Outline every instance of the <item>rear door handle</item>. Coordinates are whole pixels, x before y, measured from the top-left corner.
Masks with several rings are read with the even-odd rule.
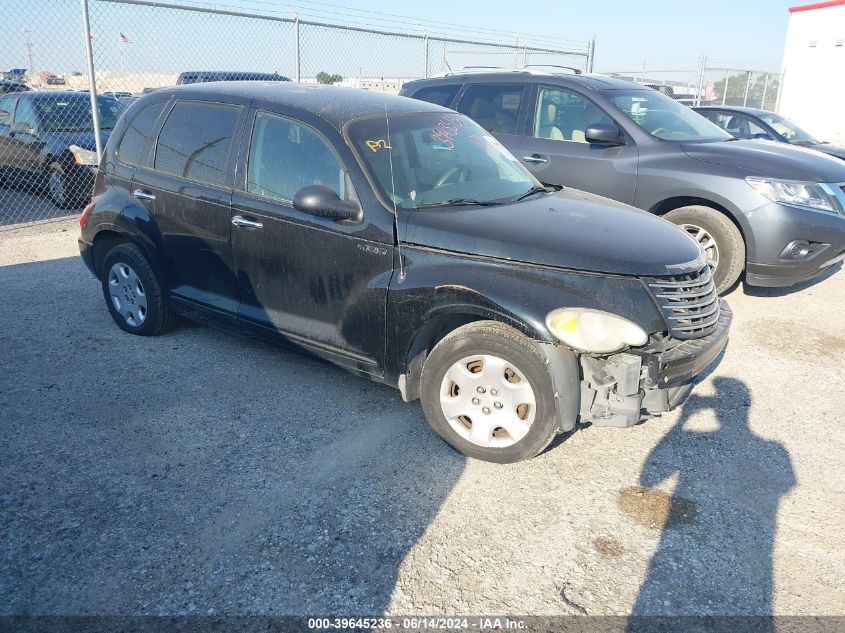
[[[524,156],[523,161],[531,163],[540,164],[547,163],[548,159],[541,156],[535,154],[535,155]]]
[[[140,189],[135,189],[132,193],[133,197],[139,200],[148,201],[154,201],[157,197],[148,191]]]
[[[235,226],[241,227],[256,228],[262,228],[263,224],[260,222],[247,219],[239,215],[232,216],[231,223]]]

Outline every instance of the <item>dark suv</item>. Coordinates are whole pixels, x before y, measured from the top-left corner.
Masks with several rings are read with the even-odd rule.
[[[754,140],[738,140],[701,116],[662,93],[630,82],[593,75],[568,75],[525,70],[509,72],[465,72],[404,84],[401,94],[453,108],[473,118],[505,145],[543,183],[573,187],[621,201],[660,215],[684,228],[705,250],[720,292],[730,288],[745,269],[747,284],[781,287],[811,278],[845,258],[845,163],[810,150]]]
[[[100,279],[106,304],[116,323],[130,334],[154,335],[173,327],[178,315],[304,349],[373,380],[398,387],[406,402],[420,398],[429,423],[448,443],[470,456],[503,462],[528,458],[543,450],[557,432],[573,430],[578,419],[599,426],[631,426],[649,414],[670,410],[686,399],[696,376],[717,357],[726,343],[731,314],[718,296],[698,244],[670,223],[631,207],[579,191],[548,192],[490,135],[465,116],[419,101],[344,88],[240,82],[161,89],[132,103],[108,141],[92,201],[81,217],[80,249],[86,265]]]

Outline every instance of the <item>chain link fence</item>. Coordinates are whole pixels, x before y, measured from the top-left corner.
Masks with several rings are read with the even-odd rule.
[[[644,64],[640,69],[623,71],[602,71],[605,74],[651,87],[667,94],[690,106],[713,105],[742,106],[773,110],[777,107],[782,75],[777,71],[755,68],[747,64],[710,60],[704,54],[695,67],[668,69],[649,68]]]
[[[291,7],[271,2],[224,3],[228,0],[204,3],[199,0],[87,0],[90,29],[90,44],[102,141],[106,138],[126,105],[145,92],[173,84],[208,80],[210,71],[229,79],[252,79],[264,74],[310,83],[319,82],[396,93],[406,81],[472,66],[519,67],[529,64],[551,64],[589,70],[593,47],[591,42],[566,42],[566,46],[530,42],[514,34],[492,33],[487,42],[460,35],[473,30],[452,24],[455,37],[424,28],[379,29],[344,19],[341,11],[332,19],[301,18]],[[82,4],[77,0],[40,0],[36,3],[14,3],[0,24],[0,69],[7,69],[0,99],[0,230],[21,223],[78,214],[89,197],[94,175],[89,163],[95,144]],[[261,4],[255,11],[242,7]]]

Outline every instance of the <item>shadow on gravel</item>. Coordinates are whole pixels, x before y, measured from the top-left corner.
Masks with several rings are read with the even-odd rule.
[[[184,327],[158,338],[134,337],[121,332],[108,316],[98,285],[77,257],[0,268],[0,412],[0,614],[339,614],[379,614],[388,607],[402,560],[422,535],[463,471],[464,460],[430,432],[418,404],[404,404],[396,390],[363,380],[317,360],[202,327]]]
[[[715,396],[691,395],[678,421],[649,455],[640,476],[640,486],[621,492],[620,508],[643,527],[662,530],[661,538],[638,596],[627,630],[652,630],[657,623],[651,618],[637,618],[641,616],[703,615],[743,615],[772,616],[772,552],[779,501],[796,484],[790,458],[782,444],[759,437],[750,430],[747,412],[752,398],[742,380],[722,377],[714,378]],[[698,411],[713,409],[720,425],[715,430],[695,430],[684,428]],[[678,473],[678,483],[672,496],[654,487]],[[755,630],[766,630],[767,621],[749,621]]]

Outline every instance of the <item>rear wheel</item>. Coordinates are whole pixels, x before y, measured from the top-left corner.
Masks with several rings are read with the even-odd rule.
[[[711,270],[716,288],[720,294],[728,290],[737,282],[745,265],[745,246],[742,236],[734,223],[722,213],[712,208],[699,205],[693,205],[669,211],[664,217],[684,230],[701,246]]]
[[[133,334],[148,336],[156,335],[166,332],[175,326],[177,318],[167,303],[160,283],[154,270],[138,247],[130,243],[122,243],[111,249],[106,255],[100,267],[100,274],[104,298],[110,313],[116,324],[124,330]]]
[[[469,324],[456,329],[437,344],[426,360],[421,379],[421,396],[423,408],[430,425],[447,443],[468,456],[492,462],[509,463],[534,457],[547,447],[558,431],[551,380],[544,363],[544,358],[534,342],[511,328],[491,320]]]

